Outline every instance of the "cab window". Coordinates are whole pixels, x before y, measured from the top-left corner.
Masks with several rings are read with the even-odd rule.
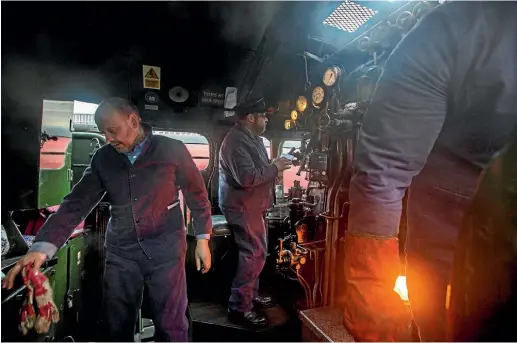
[[[210,147],[208,139],[204,136],[198,133],[184,132],[163,131],[157,130],[153,130],[153,134],[166,136],[180,141],[184,143],[191,155],[196,165],[200,171],[204,170],[208,167],[210,160]]]
[[[300,176],[296,175],[296,174],[300,166],[294,166],[289,169],[285,170],[283,174],[283,185],[284,193],[287,193],[289,189],[294,186],[294,181],[300,181],[300,186],[307,189],[308,183],[306,179],[306,172],[301,172]],[[296,148],[296,149],[300,148],[301,144],[301,140],[286,140],[280,143],[279,150],[279,154],[285,154],[289,153],[292,148]]]

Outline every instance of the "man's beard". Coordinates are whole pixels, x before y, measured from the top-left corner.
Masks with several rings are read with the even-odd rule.
[[[266,126],[261,127],[257,125],[254,127],[254,131],[255,131],[257,135],[259,135],[263,134],[266,130]]]

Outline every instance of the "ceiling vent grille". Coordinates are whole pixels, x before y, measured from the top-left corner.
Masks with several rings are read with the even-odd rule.
[[[323,24],[337,28],[350,33],[354,32],[361,26],[379,12],[351,1],[347,0],[341,4],[331,13],[329,17],[324,20]]]

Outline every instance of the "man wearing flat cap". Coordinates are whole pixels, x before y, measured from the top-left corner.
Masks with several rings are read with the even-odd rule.
[[[254,306],[265,308],[273,305],[272,299],[268,297],[262,297],[258,295],[258,280],[265,263],[267,254],[267,238],[265,220],[265,211],[273,206],[274,198],[274,183],[278,173],[290,168],[291,162],[286,159],[275,159],[270,162],[268,156],[267,151],[260,136],[265,130],[268,122],[266,105],[263,99],[258,99],[242,104],[235,109],[237,122],[224,139],[220,150],[219,165],[219,201],[220,207],[232,230],[239,253],[237,271],[232,283],[228,309],[228,316],[230,320],[237,323],[256,327],[267,325],[267,320],[264,315],[256,311]]]

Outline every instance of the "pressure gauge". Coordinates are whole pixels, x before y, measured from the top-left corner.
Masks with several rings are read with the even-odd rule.
[[[291,128],[291,120],[287,120],[284,122],[284,126],[285,130],[290,130]]]
[[[315,105],[319,105],[323,102],[325,94],[323,87],[319,86],[318,86],[314,88],[312,94],[312,101]]]
[[[290,116],[291,119],[294,123],[297,120],[298,116],[298,112],[296,110],[292,110]]]
[[[323,83],[327,86],[329,87],[334,85],[341,74],[341,70],[338,66],[334,66],[326,69],[323,76]]]
[[[307,107],[307,98],[304,96],[299,96],[296,101],[296,109],[300,112],[304,112]]]

